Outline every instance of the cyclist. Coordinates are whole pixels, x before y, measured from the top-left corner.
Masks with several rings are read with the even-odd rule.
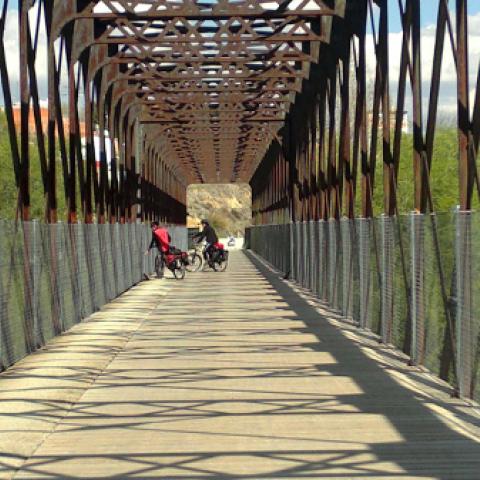
[[[157,221],[151,222],[152,238],[150,245],[145,253],[147,256],[152,248],[157,247],[162,254],[162,256],[168,252],[170,247],[171,237],[167,230],[163,227],[161,227]]]
[[[218,237],[216,233],[214,228],[209,224],[208,220],[204,219],[201,222],[202,228],[202,232],[197,233],[193,237],[199,242],[205,239],[206,243],[204,254],[204,258],[210,261],[215,250],[215,244],[218,243]]]

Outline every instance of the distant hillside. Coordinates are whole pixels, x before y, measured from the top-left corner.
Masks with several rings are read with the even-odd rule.
[[[226,185],[209,184],[205,185],[194,185],[190,186],[187,193],[188,219],[188,225],[192,227],[198,226],[201,219],[205,218],[209,220],[221,236],[243,234],[245,227],[251,224],[251,190],[249,186],[245,184],[230,184]]]

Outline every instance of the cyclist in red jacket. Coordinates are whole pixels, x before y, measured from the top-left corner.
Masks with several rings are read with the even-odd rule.
[[[152,248],[157,247],[159,251],[163,254],[168,253],[170,245],[171,238],[168,232],[164,227],[160,227],[158,222],[155,221],[151,223],[152,235],[152,239],[148,249],[145,253],[146,256]]]

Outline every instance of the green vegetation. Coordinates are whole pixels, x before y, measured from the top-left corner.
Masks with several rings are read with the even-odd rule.
[[[452,210],[458,203],[459,196],[458,177],[457,143],[457,133],[455,129],[439,129],[436,134],[432,164],[430,184],[434,203],[434,207],[437,212],[447,212]],[[413,134],[403,134],[401,149],[401,156],[399,165],[397,199],[400,213],[408,213],[414,209],[413,138]],[[379,153],[377,157],[374,197],[374,211],[376,217],[384,211],[383,200],[383,163],[379,143]],[[360,205],[358,198],[357,211]]]
[[[189,201],[190,214],[196,220],[205,216],[210,216],[218,229],[225,234],[240,230],[249,224],[249,215],[251,199],[248,185],[234,191],[228,190],[229,186],[220,186],[210,185],[191,191]],[[459,191],[458,184],[457,133],[454,128],[439,129],[436,134],[431,176],[431,187],[436,212],[448,212],[458,204]],[[0,111],[0,219],[11,219],[15,217],[17,201],[17,195],[6,118],[4,113]],[[402,140],[397,193],[400,213],[407,213],[413,210],[413,157],[412,150],[413,136],[405,133]],[[36,139],[33,135],[30,141],[30,164],[31,218],[43,219],[45,212],[45,199]],[[376,184],[374,194],[374,212],[376,217],[383,212],[383,168],[380,143],[379,145],[376,169]],[[58,220],[65,220],[65,199],[61,160],[58,154],[57,177]],[[357,212],[360,212],[360,177],[357,189]],[[475,194],[474,207],[478,208],[479,202]],[[78,199],[78,206],[82,205]]]
[[[4,112],[0,112],[0,215],[0,219],[15,219],[18,196],[16,185],[9,137],[6,118]],[[40,161],[38,151],[36,137],[32,136],[29,143],[30,165],[30,195],[31,207],[30,214],[32,219],[43,219],[45,215],[45,200]],[[57,164],[57,187],[58,217],[60,221],[66,219],[65,208],[65,196],[63,192],[64,186],[61,162],[58,157]]]

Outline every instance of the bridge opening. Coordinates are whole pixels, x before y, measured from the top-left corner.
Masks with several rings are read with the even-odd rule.
[[[244,238],[246,228],[251,226],[252,218],[252,196],[251,187],[247,184],[214,184],[202,185],[198,184],[189,186],[187,192],[187,227],[191,228],[195,228],[199,227],[201,219],[208,219],[211,224],[216,230],[219,236],[225,238],[232,237],[240,239]]]

